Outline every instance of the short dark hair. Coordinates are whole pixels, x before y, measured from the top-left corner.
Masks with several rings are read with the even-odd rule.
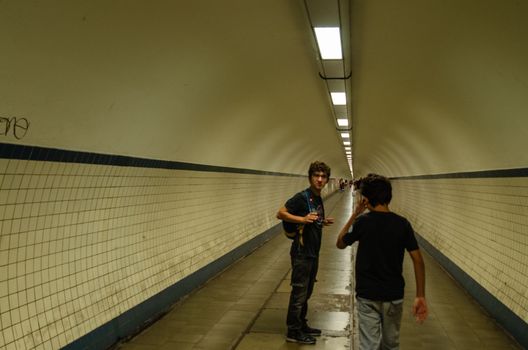
[[[314,173],[320,171],[325,173],[328,179],[330,178],[331,171],[330,167],[323,162],[316,161],[312,163],[311,162],[308,172],[309,177],[311,178]]]
[[[365,177],[361,178],[359,182],[360,190],[361,194],[368,199],[369,203],[374,207],[379,204],[389,204],[392,198],[392,187],[390,181],[386,177],[376,174],[369,174]]]

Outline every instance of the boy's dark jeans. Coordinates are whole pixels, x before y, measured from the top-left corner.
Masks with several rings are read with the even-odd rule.
[[[308,309],[308,305],[307,302],[312,294],[317,273],[318,267],[318,258],[307,257],[303,256],[291,256],[292,270],[291,283],[292,289],[289,302],[287,317],[287,323],[288,331],[294,331],[301,330],[306,323],[306,317]]]

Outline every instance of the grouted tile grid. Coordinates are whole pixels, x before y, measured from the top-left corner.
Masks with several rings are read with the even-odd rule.
[[[415,229],[444,254],[520,317],[528,322],[528,279],[528,182],[527,178],[495,178],[488,179],[403,180],[394,183],[397,208],[412,221]]]
[[[305,178],[124,167],[0,159],[0,329],[0,347],[8,349],[45,349],[60,348],[101,325],[276,224],[274,213],[283,200],[284,194],[293,192],[306,185]]]

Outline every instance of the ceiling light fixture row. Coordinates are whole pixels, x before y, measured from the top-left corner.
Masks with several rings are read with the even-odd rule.
[[[351,125],[349,115],[350,93],[349,80],[351,76],[350,69],[350,34],[350,0],[303,0],[317,46],[322,73],[319,72],[320,77],[324,80],[331,100],[335,126],[343,146],[343,150],[352,175],[351,148]]]

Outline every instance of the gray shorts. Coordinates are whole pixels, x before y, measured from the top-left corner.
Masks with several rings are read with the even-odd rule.
[[[389,350],[399,350],[399,336],[402,316],[403,304],[403,299],[385,302],[381,301],[375,301],[357,297],[357,303],[359,334],[360,350],[370,350],[374,349]]]

